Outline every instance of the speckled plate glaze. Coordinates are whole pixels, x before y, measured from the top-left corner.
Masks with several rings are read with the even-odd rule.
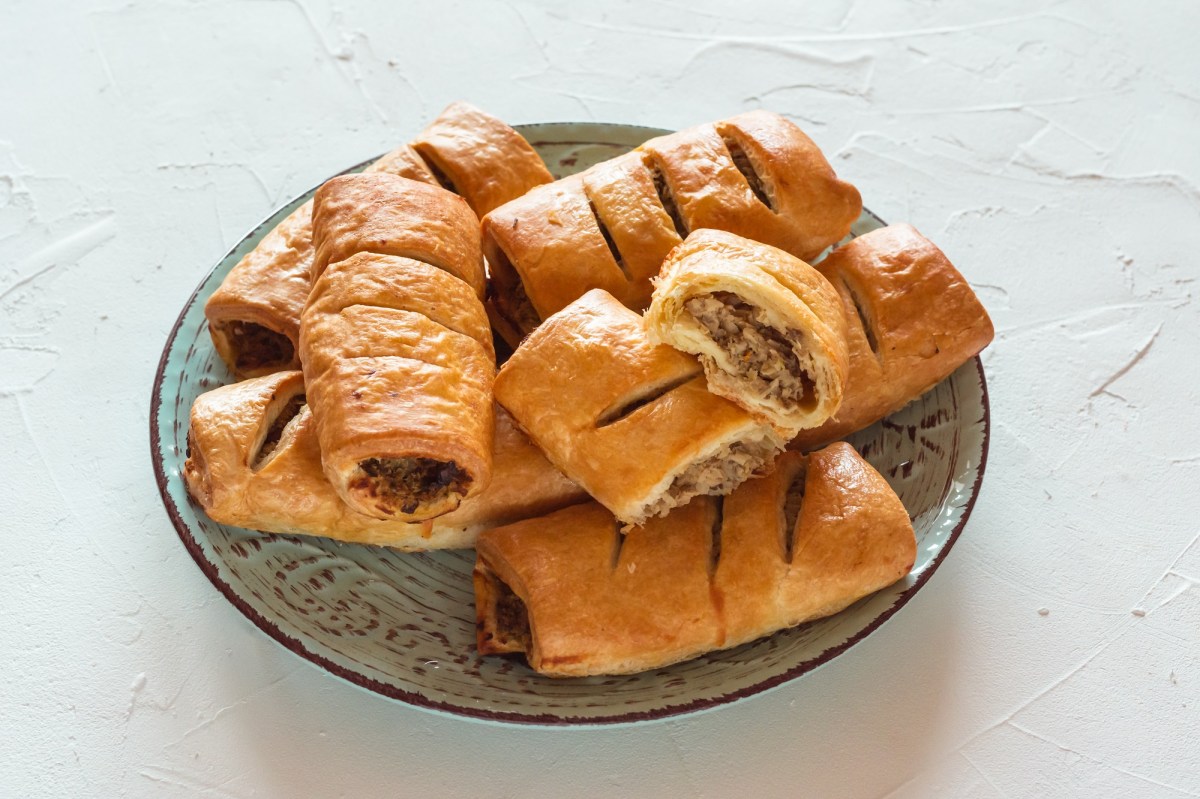
[[[165,506],[184,545],[218,590],[264,632],[300,656],[361,687],[422,708],[475,719],[534,725],[591,725],[640,722],[712,708],[757,694],[804,675],[855,645],[903,606],[930,577],[963,529],[982,481],[989,431],[987,394],[981,362],[974,358],[928,394],[882,422],[853,436],[851,441],[892,484],[912,516],[919,546],[916,563],[909,577],[830,618],[665,669],[624,677],[554,680],[538,676],[518,660],[476,657],[471,578],[473,550],[410,554],[323,539],[265,534],[214,524],[190,501],[181,477],[189,409],[198,394],[232,380],[212,346],[203,313],[204,302],[243,255],[292,210],[312,195],[310,191],[277,211],[243,239],[209,273],[186,304],[166,344],[154,383],[150,424],[153,462]],[[566,175],[623,152],[664,131],[620,125],[574,123],[519,126],[557,176]],[[881,220],[865,210],[852,236],[883,226]]]

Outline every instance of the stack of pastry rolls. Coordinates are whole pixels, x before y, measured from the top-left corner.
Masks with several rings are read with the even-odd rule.
[[[242,379],[300,367],[299,346],[300,315],[309,295],[314,254],[311,200],[292,212],[234,267],[206,303],[205,312],[215,349],[235,377]],[[445,188],[463,197],[478,217],[552,179],[540,157],[517,132],[497,118],[467,104],[457,101],[446,108],[413,142],[402,145],[366,167],[366,171],[394,175]]]
[[[477,546],[475,581],[481,654],[522,653],[535,670],[556,676],[622,673],[661,666],[830,614],[908,574],[916,554],[911,520],[888,484],[842,438],[902,406],[940,381],[991,341],[991,322],[966,282],[940,250],[909,226],[892,226],[839,245],[862,209],[858,189],[839,179],[812,140],[778,114],[752,112],[665,136],[574,176],[553,182],[530,146],[502,122],[455,104],[412,144],[389,154],[363,175],[334,178],[241,262],[206,307],[215,345],[236,376],[265,375],[202,395],[193,407],[186,477],[193,497],[218,521],[271,531],[307,533],[407,549]],[[515,350],[497,372],[495,334]]]
[[[250,379],[201,395],[192,407],[188,458],[183,472],[191,495],[215,521],[267,531],[316,535],[406,549],[471,546],[480,529],[552,510],[585,498],[583,491],[552,466],[491,400],[495,365],[492,338],[481,302],[485,289],[478,216],[552,178],[537,153],[518,133],[499,120],[460,102],[450,105],[421,136],[380,159],[362,175],[335,178],[270,233],[232,271],[205,307],[215,347],[235,376]]]

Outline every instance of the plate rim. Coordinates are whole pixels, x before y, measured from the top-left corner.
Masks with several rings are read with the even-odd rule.
[[[354,686],[435,715],[508,727],[571,728],[611,728],[665,721],[721,708],[774,690],[821,667],[854,646],[892,618],[924,586],[948,556],[968,522],[979,495],[987,463],[991,431],[991,411],[987,383],[981,357],[973,356],[983,412],[979,464],[960,518],[931,562],[890,606],[846,640],[782,672],[728,693],[711,696],[655,709],[586,717],[473,708],[441,701],[421,693],[411,692],[346,668],[311,650],[252,607],[219,575],[218,567],[207,559],[169,491],[159,426],[166,366],[184,321],[199,299],[200,291],[219,266],[239,247],[262,230],[283,209],[316,191],[324,181],[278,205],[227,250],[204,274],[181,309],[167,337],[155,369],[149,417],[151,455],[156,484],[165,509],[179,539],[209,582],[246,618],[271,639],[305,661]],[[634,129],[661,135],[671,131],[649,126],[607,122],[545,122],[514,125],[516,130],[561,126]],[[360,162],[336,174],[341,175],[360,170],[381,156]],[[881,217],[864,207],[863,212],[885,225]],[[189,493],[185,492],[189,504],[196,505]]]

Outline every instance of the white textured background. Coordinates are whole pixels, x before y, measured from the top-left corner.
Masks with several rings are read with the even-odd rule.
[[[847,797],[1200,796],[1200,324],[1196,255],[1200,237],[1200,3],[830,1],[817,4],[700,2],[546,3],[104,0],[71,3],[4,0],[0,32],[0,796],[786,796]],[[893,621],[829,665],[782,689],[709,714],[619,731],[510,730],[428,715],[339,682],[261,635],[208,584],[178,541],[156,494],[148,450],[148,404],[155,362],[179,309],[208,267],[275,206],[334,172],[411,138],[448,102],[461,97],[510,121],[599,120],[679,128],[760,106],[786,113],[808,130],[883,219],[911,222],[942,246],[977,288],[996,321],[997,339],[985,356],[994,420],[989,470],[972,521],[939,573]]]

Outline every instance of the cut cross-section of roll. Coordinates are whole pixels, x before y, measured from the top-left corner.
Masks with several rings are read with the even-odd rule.
[[[639,316],[597,288],[550,318],[526,339],[498,373],[495,396],[551,461],[626,524],[636,525],[680,506],[699,495],[726,494],[774,459],[786,439],[768,423],[708,391],[699,363],[693,357],[650,341]]]
[[[356,511],[375,517],[419,521],[447,513],[488,486],[492,463],[492,390],[495,368],[490,329],[481,300],[482,266],[477,219],[462,199],[442,189],[386,175],[336,177],[316,192],[314,212],[315,269],[319,272],[301,320],[301,354],[309,404],[315,417],[326,476],[344,502]]]
[[[781,250],[722,231],[697,230],[670,253],[660,274],[645,322],[651,339],[699,356],[711,391],[770,421],[787,435],[822,424],[836,411],[841,402],[847,369],[846,325],[839,296],[831,284],[808,264]]]

